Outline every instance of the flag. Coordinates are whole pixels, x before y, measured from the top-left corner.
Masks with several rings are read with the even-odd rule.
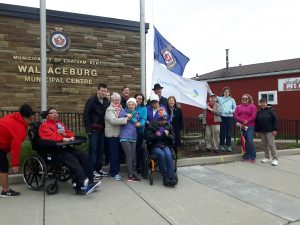
[[[163,86],[163,90],[162,95],[166,97],[171,96],[175,96],[177,102],[183,103],[194,106],[203,108],[204,109],[206,108],[206,104],[208,85],[206,82],[197,81],[192,79],[179,76],[172,72],[166,69],[166,67],[155,60],[154,61],[153,73],[152,82],[152,86],[157,83]]]
[[[155,27],[154,28],[154,59],[158,61],[159,63],[164,64],[167,68],[169,70],[182,77],[185,67],[189,60],[190,59],[179,51],[173,46],[159,33]]]

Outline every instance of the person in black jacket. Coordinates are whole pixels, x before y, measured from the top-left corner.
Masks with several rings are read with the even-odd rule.
[[[265,151],[265,157],[261,162],[263,163],[272,162],[273,167],[278,165],[277,151],[274,139],[277,134],[278,130],[278,120],[277,116],[275,112],[272,108],[267,106],[267,101],[263,98],[259,100],[260,109],[257,113],[255,123],[255,131],[259,133],[261,137],[262,143],[264,147]],[[271,151],[271,154],[273,158],[271,161],[269,151]]]
[[[109,101],[106,97],[107,91],[107,84],[99,84],[97,88],[98,89],[97,94],[93,96],[88,99],[85,105],[84,112],[84,126],[89,138],[89,156],[90,162],[92,166],[95,180],[101,178],[103,176],[108,176],[108,173],[102,170],[102,164],[104,148],[104,133],[105,123],[104,119],[106,110],[109,105]]]
[[[163,184],[166,186],[174,186],[178,183],[177,177],[175,173],[175,166],[173,160],[173,156],[172,152],[170,148],[173,144],[175,140],[175,135],[173,130],[172,125],[167,122],[168,118],[167,112],[163,109],[158,112],[158,119],[152,121],[146,129],[146,137],[148,145],[148,149],[152,155],[157,156],[159,165],[160,171],[163,177]]]
[[[168,99],[167,113],[168,113],[170,119],[170,123],[172,124],[174,130],[175,136],[175,143],[173,147],[176,154],[177,157],[177,147],[180,147],[181,143],[181,135],[180,133],[183,129],[183,115],[181,109],[177,107],[177,104],[176,99],[174,96],[170,96]]]

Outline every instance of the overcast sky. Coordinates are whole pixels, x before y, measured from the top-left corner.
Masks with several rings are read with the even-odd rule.
[[[154,24],[163,36],[180,51],[190,58],[183,77],[193,77],[198,73],[199,75],[220,69],[225,67],[225,48],[229,49],[229,56],[230,66],[245,65],[300,57],[300,18],[299,14],[300,0],[145,0],[145,10],[146,22],[150,24],[150,29],[147,35],[147,81],[152,72],[153,42],[153,32],[152,25]],[[140,0],[47,0],[45,6],[49,9],[130,20],[139,21],[140,15]],[[0,0],[3,3],[39,7],[39,0]]]

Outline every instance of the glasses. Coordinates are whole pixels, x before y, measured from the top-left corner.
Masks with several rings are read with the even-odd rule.
[[[242,100],[248,100],[248,98],[242,98]]]
[[[58,114],[58,112],[50,112],[47,114]]]

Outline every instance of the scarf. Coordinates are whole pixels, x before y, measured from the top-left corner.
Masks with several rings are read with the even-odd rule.
[[[138,122],[137,119],[136,114],[137,116],[137,111],[135,110],[131,110],[127,108],[124,110],[128,113],[126,114],[131,114],[132,116],[130,120],[130,122],[134,123],[134,124]]]
[[[114,109],[116,112],[116,117],[119,117],[120,112],[122,109],[122,107],[120,103],[114,104],[115,103],[111,103],[111,105]]]

